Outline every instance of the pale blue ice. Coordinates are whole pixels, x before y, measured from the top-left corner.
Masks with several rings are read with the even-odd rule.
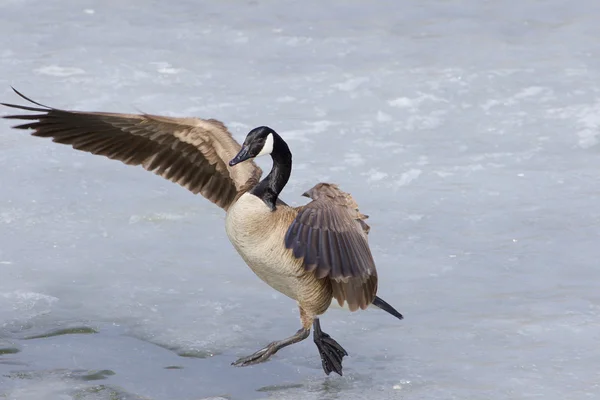
[[[223,211],[208,201],[139,168],[76,151],[10,128],[14,121],[0,121],[0,399],[21,400],[121,399],[192,400],[215,396],[237,399],[513,399],[572,400],[600,398],[600,3],[595,0],[417,1],[277,1],[5,0],[0,3],[0,102],[20,102],[10,85],[42,103],[62,108],[217,118],[225,122],[239,141],[255,126],[270,125],[288,141],[294,155],[294,171],[282,197],[291,204],[303,204],[302,193],[319,181],[333,181],[354,195],[372,227],[370,241],[380,275],[379,294],[405,315],[402,322],[376,309],[352,314],[335,308],[322,317],[322,327],[348,350],[343,377],[323,375],[317,350],[311,340],[283,349],[266,364],[235,369],[229,363],[299,329],[296,304],[257,279],[225,238]],[[13,112],[0,107],[0,116]],[[269,159],[259,161],[268,170]]]

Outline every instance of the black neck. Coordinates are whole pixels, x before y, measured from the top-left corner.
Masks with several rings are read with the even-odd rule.
[[[291,174],[292,166],[292,155],[287,144],[277,133],[273,132],[273,150],[271,153],[273,164],[271,171],[262,181],[251,190],[251,193],[259,197],[270,207],[273,212],[276,208],[276,203],[279,195],[287,183]]]

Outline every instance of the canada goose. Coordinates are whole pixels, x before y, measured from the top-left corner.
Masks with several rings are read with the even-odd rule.
[[[321,357],[323,370],[328,375],[333,371],[342,376],[342,360],[348,353],[333,339],[321,330],[319,318],[329,307],[334,297],[342,307],[345,302],[351,311],[365,309],[372,304],[401,320],[403,315],[377,296],[377,272],[367,239],[369,228],[354,199],[333,184],[319,183],[302,195],[312,199],[307,205],[291,207],[278,198],[291,175],[292,156],[287,144],[273,129],[263,126],[250,131],[240,147],[223,123],[213,119],[177,118],[143,114],[138,115],[100,112],[69,111],[52,108],[33,101],[12,88],[17,94],[38,107],[0,103],[5,106],[36,113],[21,115],[9,115],[2,118],[30,121],[13,128],[20,129],[33,129],[33,136],[52,138],[54,142],[71,145],[75,149],[101,155],[131,165],[138,165],[205,197],[226,211],[225,227],[229,239],[239,254],[258,277],[278,291],[297,301],[302,327],[291,337],[271,343],[253,354],[235,361],[233,365],[244,366],[263,362],[282,348],[308,338],[312,324],[314,328],[313,338]],[[262,172],[252,159],[271,154],[273,164],[270,173],[260,181]]]

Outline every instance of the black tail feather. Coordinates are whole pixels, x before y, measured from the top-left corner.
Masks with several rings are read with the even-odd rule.
[[[382,299],[376,296],[372,303],[375,306],[383,310],[401,320],[403,319],[403,315],[400,313],[393,307]]]

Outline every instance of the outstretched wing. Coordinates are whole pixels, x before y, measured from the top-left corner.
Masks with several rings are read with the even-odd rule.
[[[140,165],[145,169],[181,185],[194,193],[199,193],[217,205],[227,210],[237,196],[257,183],[263,171],[253,162],[247,162],[231,168],[228,163],[237,153],[241,147],[222,123],[213,119],[205,120],[197,118],[176,118],[142,114],[129,114],[94,112],[68,111],[45,106],[26,97],[13,88],[17,95],[39,107],[0,103],[8,107],[35,112],[35,114],[9,115],[2,118],[32,121],[13,127],[17,129],[34,129],[32,136],[49,137],[55,142],[70,145],[75,149],[121,161],[129,165]]]
[[[304,194],[314,200],[300,208],[296,217],[289,227],[285,237],[285,246],[291,250],[296,258],[303,258],[305,270],[314,272],[317,279],[330,278],[334,296],[342,307],[346,300],[350,310],[364,309],[370,305],[375,297],[377,288],[377,274],[375,264],[367,241],[368,225],[362,221],[368,217],[359,212],[353,198],[348,194],[338,189],[335,185],[320,183]]]

